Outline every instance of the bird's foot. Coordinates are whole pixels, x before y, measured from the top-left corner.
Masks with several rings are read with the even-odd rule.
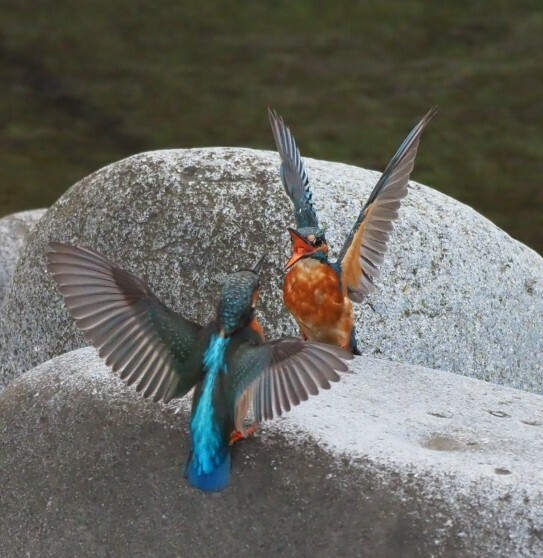
[[[235,430],[231,433],[230,438],[229,444],[230,446],[234,445],[237,441],[243,440],[254,434],[258,427],[256,424],[251,426],[243,434],[240,430]]]

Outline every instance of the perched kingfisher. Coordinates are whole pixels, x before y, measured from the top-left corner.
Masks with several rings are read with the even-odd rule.
[[[88,341],[95,346],[106,363],[129,385],[135,384],[143,396],[166,402],[185,395],[195,385],[190,423],[192,448],[184,474],[191,485],[204,491],[220,491],[229,484],[231,466],[229,445],[244,435],[244,420],[252,404],[255,423],[278,416],[340,379],[338,372],[347,372],[347,365],[342,361],[353,357],[347,352],[321,343],[309,343],[292,336],[266,342],[260,325],[254,315],[258,297],[260,260],[254,269],[238,271],[229,275],[224,282],[215,319],[203,327],[168,308],[142,280],[115,265],[94,249],[53,242],[49,244],[48,269],[56,282],[70,313]]]
[[[359,355],[356,339],[352,301],[358,302],[375,289],[373,278],[380,276],[378,267],[383,261],[393,224],[397,218],[401,200],[406,196],[410,172],[413,168],[421,135],[437,110],[434,106],[412,130],[388,164],[360,212],[335,262],[329,260],[325,232],[319,225],[312,198],[308,175],[294,137],[277,112],[268,109],[270,122],[277,148],[281,159],[280,176],[285,189],[293,203],[297,228],[288,228],[292,243],[292,255],[285,268],[286,274],[283,291],[284,302],[295,318],[305,339],[337,345]]]

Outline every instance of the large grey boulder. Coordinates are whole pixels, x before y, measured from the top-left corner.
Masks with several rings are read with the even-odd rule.
[[[232,485],[219,494],[205,494],[188,487],[181,475],[189,449],[187,400],[165,406],[141,399],[102,364],[92,349],[87,348],[60,356],[17,378],[0,396],[0,510],[0,556],[7,558],[25,556],[62,557],[291,556],[510,558],[543,556],[543,397],[447,373],[362,357],[352,361],[353,374],[277,421],[265,425],[256,436],[234,447]]]
[[[253,264],[263,251],[270,252],[263,276],[263,295],[259,314],[270,336],[297,331],[283,304],[280,290],[289,241],[285,226],[293,223],[291,207],[279,181],[276,153],[230,148],[146,152],[111,165],[82,180],[62,196],[35,228],[17,269],[0,316],[0,363],[3,383],[48,358],[85,344],[69,319],[51,280],[45,274],[44,251],[49,239],[90,245],[148,281],[168,304],[195,320],[207,321],[213,314],[221,277],[228,271]],[[356,307],[358,333],[363,353],[455,372],[543,393],[543,335],[543,261],[536,253],[517,242],[473,210],[429,188],[413,183],[401,210],[400,218],[376,293]],[[337,253],[360,208],[380,174],[349,166],[307,159],[307,165],[313,185],[316,205],[332,246]]]
[[[0,306],[3,300],[20,254],[30,231],[36,223],[45,213],[47,209],[38,209],[20,212],[0,218]]]

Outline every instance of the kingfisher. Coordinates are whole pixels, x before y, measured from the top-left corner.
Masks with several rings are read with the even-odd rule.
[[[361,302],[367,295],[375,290],[374,278],[380,277],[378,267],[382,264],[402,199],[407,196],[409,176],[413,168],[421,135],[437,110],[434,106],[411,131],[390,161],[361,210],[335,261],[330,260],[328,254],[329,250],[324,231],[319,224],[313,201],[309,178],[295,140],[290,130],[275,110],[268,109],[270,124],[281,160],[280,173],[282,183],[294,206],[296,228],[288,228],[292,244],[292,254],[286,266],[283,293],[285,305],[294,317],[305,339],[336,345],[349,350],[356,355],[361,354],[357,345],[354,322],[353,302]]]
[[[345,361],[353,357],[348,352],[324,344],[306,342],[299,338],[289,337],[266,341],[255,313],[259,290],[261,259],[253,269],[234,272],[227,276],[222,287],[215,318],[203,327],[168,308],[141,279],[117,266],[93,248],[51,242],[47,253],[48,267],[71,315],[90,343],[96,347],[108,366],[145,398],[165,402],[184,396],[194,387],[190,424],[192,447],[185,470],[185,476],[192,487],[209,492],[222,490],[229,484],[231,464],[230,445],[246,435],[244,420],[252,406],[255,425],[278,416],[340,379],[338,372],[348,372]]]

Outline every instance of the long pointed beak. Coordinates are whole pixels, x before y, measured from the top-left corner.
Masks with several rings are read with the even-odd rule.
[[[262,266],[263,263],[267,256],[267,253],[264,253],[260,258],[253,268],[253,272],[257,274],[259,274],[261,270]]]
[[[313,245],[307,241],[307,239],[301,235],[293,228],[287,228],[293,242],[292,249],[292,256],[287,263],[284,271],[287,272],[296,262],[305,257],[309,256],[317,251]]]

